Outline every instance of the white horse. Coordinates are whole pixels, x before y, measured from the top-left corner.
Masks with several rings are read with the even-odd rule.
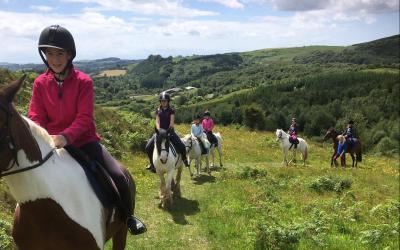
[[[170,143],[169,135],[167,131],[163,129],[156,130],[155,146],[153,153],[153,161],[156,171],[160,178],[160,195],[161,207],[169,209],[172,205],[172,192],[175,197],[180,198],[181,196],[180,182],[183,165],[182,159],[180,153],[179,155],[172,143]],[[175,168],[177,171],[175,182],[173,177]],[[167,181],[165,181],[164,174],[167,174]]]
[[[211,145],[210,152],[211,158],[212,156],[212,162],[211,166],[215,166],[214,162],[215,158],[214,153],[215,149],[217,149],[219,155],[220,167],[223,167],[222,158],[222,147],[221,145],[222,141],[222,137],[220,133],[218,132],[213,134],[216,136],[215,137],[217,138],[218,144],[217,146],[213,145]]]
[[[205,154],[202,154],[202,150],[199,142],[198,139],[190,134],[186,134],[182,140],[185,145],[187,152],[189,160],[189,168],[190,176],[193,177],[193,173],[192,173],[190,165],[192,160],[196,161],[195,162],[196,176],[200,176],[201,164],[201,159],[205,157],[206,165],[206,173],[210,173],[209,163],[209,159],[208,157],[209,153]],[[206,144],[206,148],[208,148]]]
[[[296,138],[299,140],[299,144],[298,144],[296,149],[293,145],[291,149],[293,152],[293,159],[288,162],[287,156],[290,148],[292,144],[289,141],[289,135],[286,133],[281,129],[277,129],[276,132],[276,139],[277,141],[281,141],[281,144],[284,156],[283,163],[287,166],[293,160],[295,160],[295,154],[296,150],[299,151],[300,151],[302,155],[303,164],[305,167],[305,162],[307,158],[308,154],[308,146],[305,140],[301,138]]]

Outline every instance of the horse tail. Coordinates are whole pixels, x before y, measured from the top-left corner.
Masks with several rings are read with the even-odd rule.
[[[307,158],[308,156],[308,146],[306,143],[304,153],[304,160],[303,158],[304,162]]]

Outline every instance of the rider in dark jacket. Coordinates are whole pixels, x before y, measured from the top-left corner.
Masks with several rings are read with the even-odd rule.
[[[162,92],[159,97],[160,104],[159,108],[155,111],[156,117],[156,129],[158,130],[161,128],[169,131],[170,140],[176,148],[179,153],[181,154],[183,162],[187,168],[189,166],[186,155],[186,148],[181,140],[174,130],[174,125],[175,111],[171,108],[169,104],[170,100],[170,96],[167,92]],[[156,134],[154,134],[149,140],[147,144],[145,149],[147,153],[150,163],[146,169],[151,171],[155,173],[156,170],[153,164],[153,155],[154,145]]]
[[[353,126],[354,123],[351,119],[348,123],[347,127],[343,134],[343,135],[348,143],[351,145],[354,143],[355,133]]]

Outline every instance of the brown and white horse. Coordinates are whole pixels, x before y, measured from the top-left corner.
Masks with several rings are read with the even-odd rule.
[[[21,86],[25,77],[23,76],[19,80],[0,88],[0,176],[4,177],[12,195],[18,203],[14,215],[12,234],[18,249],[41,250],[61,250],[80,249],[84,250],[103,249],[105,242],[112,237],[113,243],[113,249],[125,249],[127,228],[118,210],[105,209],[93,191],[81,166],[63,149],[55,149],[50,135],[43,129],[27,118],[20,115],[12,104],[14,97]]]

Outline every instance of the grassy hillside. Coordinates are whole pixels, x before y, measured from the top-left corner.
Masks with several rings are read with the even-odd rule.
[[[97,100],[101,105],[118,107],[135,112],[140,111],[144,116],[152,118],[158,102],[156,93],[171,87],[194,86],[195,90],[183,90],[173,94],[173,106],[178,110],[177,121],[188,123],[198,114],[202,114],[205,109],[209,109],[217,123],[243,125],[253,129],[270,131],[278,127],[287,128],[292,117],[298,117],[300,130],[308,136],[321,136],[331,125],[342,131],[348,119],[355,120],[366,150],[386,154],[397,153],[400,149],[399,145],[400,137],[398,100],[400,87],[399,76],[399,48],[400,36],[396,35],[374,41],[345,47],[329,46],[313,46],[293,48],[267,49],[241,53],[233,53],[175,58],[153,55],[138,64],[130,66],[125,76],[95,79]]]
[[[200,177],[191,181],[187,168],[183,173],[182,189],[183,198],[176,201],[176,206],[169,211],[160,210],[158,196],[159,176],[145,172],[146,158],[141,154],[135,154],[132,160],[126,162],[135,177],[138,191],[137,206],[137,215],[146,221],[149,231],[143,236],[129,238],[129,249],[306,249],[397,249],[399,245],[398,235],[399,201],[399,171],[398,158],[377,157],[367,154],[359,169],[333,169],[329,167],[329,156],[332,150],[330,144],[322,144],[309,141],[310,157],[306,167],[297,166],[281,167],[282,154],[273,134],[268,132],[250,132],[246,130],[220,126],[215,129],[223,134],[224,168],[214,167],[211,176],[204,174]],[[189,125],[182,125],[177,129],[183,134],[188,132]]]

